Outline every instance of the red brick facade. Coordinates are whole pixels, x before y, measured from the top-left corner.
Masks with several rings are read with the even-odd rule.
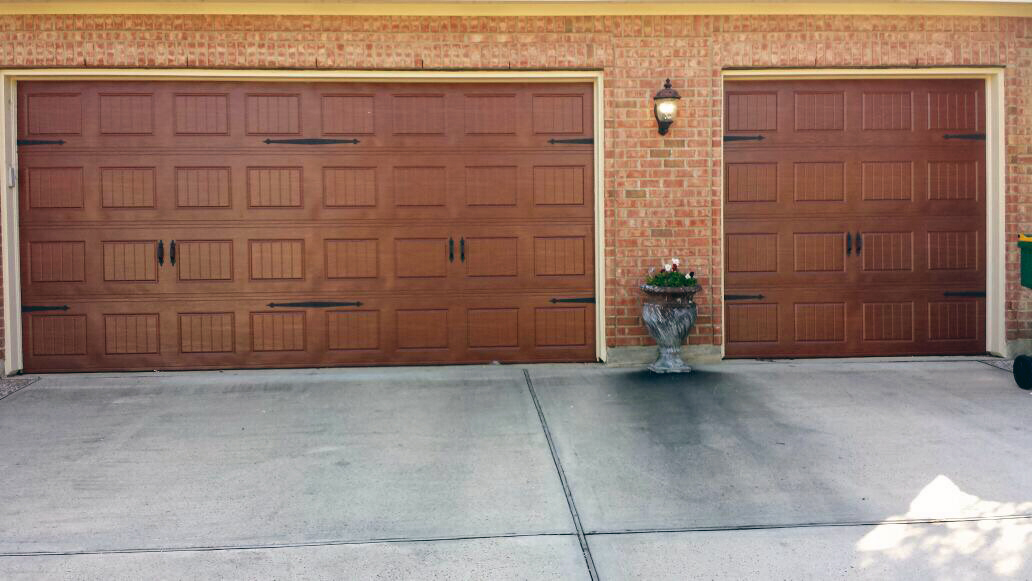
[[[737,67],[883,67],[1006,65],[1006,86],[1007,340],[1032,339],[1032,293],[1021,292],[1018,282],[1018,256],[1012,244],[1018,233],[1032,225],[1032,18],[880,16],[515,17],[471,17],[81,16],[21,16],[0,18],[0,67],[101,67],[315,69],[597,69],[605,72],[605,252],[607,279],[606,328],[609,346],[636,346],[650,343],[639,322],[636,286],[646,269],[673,255],[698,274],[707,291],[699,297],[700,317],[690,342],[696,344],[722,344],[720,286],[722,69]],[[658,136],[650,99],[668,76],[683,97],[680,116],[666,137]]]

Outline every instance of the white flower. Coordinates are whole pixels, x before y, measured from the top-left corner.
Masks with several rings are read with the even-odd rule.
[[[672,258],[671,263],[676,266],[679,265],[680,265],[680,260],[677,258]]]
[[[673,266],[669,263],[665,264],[664,265],[664,270],[668,272],[671,271],[672,267]]]

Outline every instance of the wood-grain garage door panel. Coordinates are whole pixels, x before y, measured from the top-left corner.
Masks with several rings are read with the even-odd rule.
[[[979,81],[915,81],[728,82],[726,89],[725,198],[725,228],[728,355],[734,357],[984,353],[985,207],[984,91]]]
[[[558,84],[445,84],[76,83],[40,82],[20,84],[20,139],[62,136],[64,145],[33,145],[20,148],[22,271],[28,370],[201,368],[505,361],[584,361],[594,359],[594,306],[582,303],[562,304],[551,300],[585,299],[594,295],[593,150],[590,144],[549,144],[548,140],[592,137],[591,86]],[[355,143],[281,143],[290,139],[359,140]]]

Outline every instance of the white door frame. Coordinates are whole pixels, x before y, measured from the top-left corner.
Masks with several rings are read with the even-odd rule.
[[[604,201],[604,81],[602,71],[380,71],[290,70],[131,69],[29,69],[25,70],[0,70],[0,100],[3,104],[3,113],[0,117],[0,167],[4,168],[5,195],[0,196],[0,249],[2,257],[4,333],[5,346],[4,373],[8,375],[23,370],[22,304],[21,295],[17,168],[17,82],[31,80],[166,80],[294,82],[536,82],[589,82],[593,84],[594,142],[595,316],[596,357],[604,362],[607,358],[605,318]],[[16,174],[9,175],[12,167]]]
[[[750,69],[722,71],[724,80],[820,80],[843,79],[980,79],[985,82],[986,94],[985,114],[986,118],[986,231],[985,258],[987,282],[986,303],[986,351],[995,355],[1009,356],[1006,337],[1005,310],[1006,276],[1005,185],[1006,166],[1005,147],[1004,67],[936,67],[929,68],[855,69]],[[723,257],[723,204],[725,198],[721,182],[721,251]],[[722,347],[723,356],[727,337],[725,332]],[[721,124],[724,117],[722,104]]]

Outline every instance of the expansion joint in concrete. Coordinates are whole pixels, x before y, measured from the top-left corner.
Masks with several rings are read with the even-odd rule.
[[[528,370],[524,369],[523,371],[527,386],[537,412],[541,426],[562,486],[589,574],[592,581],[598,581],[599,578],[590,549],[570,487],[542,408],[534,387],[532,379]]]

